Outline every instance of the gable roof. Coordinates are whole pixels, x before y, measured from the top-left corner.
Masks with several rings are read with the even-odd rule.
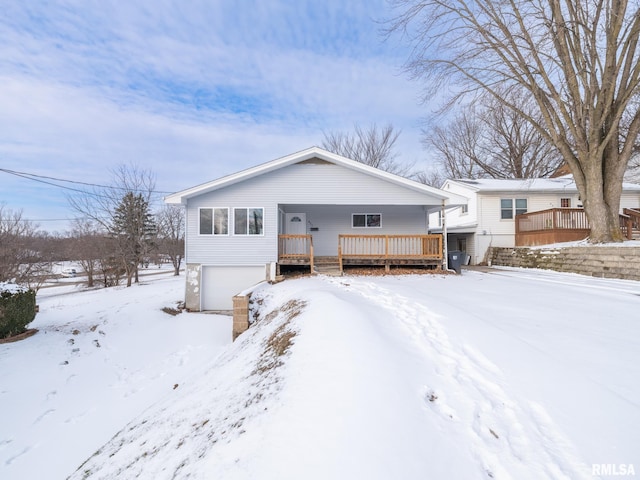
[[[554,178],[512,179],[449,179],[444,183],[443,190],[448,183],[457,184],[475,192],[484,193],[519,192],[546,193],[579,193],[572,175],[568,174]],[[640,185],[628,183],[623,183],[623,191],[628,192],[640,192]]]
[[[294,164],[316,159],[337,165],[388,181],[395,184],[445,201],[445,204],[467,204],[467,199],[461,196],[441,190],[358,162],[317,147],[312,147],[241,171],[197,186],[168,195],[164,199],[166,203],[175,204],[185,204],[188,199],[203,194],[241,182]]]

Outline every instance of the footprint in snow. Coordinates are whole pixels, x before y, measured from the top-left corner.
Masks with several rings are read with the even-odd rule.
[[[34,421],[33,424],[39,423],[41,421],[46,417],[51,414],[55,412],[55,409],[48,409],[37,417]]]

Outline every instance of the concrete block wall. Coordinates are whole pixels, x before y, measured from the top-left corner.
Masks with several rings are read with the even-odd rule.
[[[488,253],[488,260],[491,265],[495,265],[530,268],[536,268],[575,273],[598,277],[640,280],[640,247],[592,246],[581,246],[579,247],[553,248],[535,248],[519,247],[515,248],[491,247]]]

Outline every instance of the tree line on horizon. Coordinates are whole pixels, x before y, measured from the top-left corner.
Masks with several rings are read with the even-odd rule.
[[[22,218],[22,212],[9,209],[0,203],[0,283],[9,282],[27,285],[36,290],[56,275],[52,270],[53,263],[64,261],[74,261],[79,263],[88,287],[101,285],[105,287],[119,285],[123,279],[128,287],[139,281],[139,268],[150,265],[171,262],[175,276],[179,274],[184,252],[184,210],[176,206],[165,205],[155,212],[151,212],[150,203],[155,185],[154,173],[131,166],[120,166],[112,172],[114,181],[109,187],[100,187],[68,198],[71,206],[81,217],[73,222],[71,230],[63,234],[53,234],[39,230],[36,224]]]

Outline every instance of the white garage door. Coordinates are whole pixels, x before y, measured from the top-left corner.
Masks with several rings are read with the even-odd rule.
[[[265,266],[204,266],[202,273],[202,310],[231,310],[233,307],[232,297],[237,294],[261,281],[265,280]]]

